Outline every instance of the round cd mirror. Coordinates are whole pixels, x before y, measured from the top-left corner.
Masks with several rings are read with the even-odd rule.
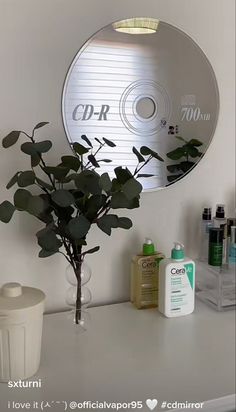
[[[109,163],[101,164],[99,171],[111,174],[117,165],[127,166],[131,171],[135,168],[137,160],[132,151],[133,145],[138,149],[144,145],[157,152],[165,161],[160,162],[153,159],[147,166],[144,172],[154,176],[140,179],[145,190],[152,190],[172,184],[191,170],[206,152],[215,131],[219,109],[219,94],[215,75],[211,65],[200,47],[185,33],[173,26],[155,19],[145,18],[135,18],[113,23],[103,28],[89,39],[77,53],[68,71],[64,85],[62,100],[63,123],[69,142],[81,142],[81,135],[86,135],[93,143],[95,152],[97,143],[94,138],[108,138],[116,143],[116,150],[107,146],[101,156],[113,160]]]

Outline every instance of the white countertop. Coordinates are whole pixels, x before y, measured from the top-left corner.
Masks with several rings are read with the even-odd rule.
[[[219,313],[197,300],[195,312],[185,317],[166,319],[155,309],[137,310],[129,303],[110,305],[90,309],[91,321],[89,330],[81,334],[75,334],[75,327],[68,318],[68,312],[44,315],[44,324],[41,366],[37,374],[29,380],[42,379],[42,387],[31,389],[8,388],[6,384],[0,384],[0,412],[16,410],[7,408],[7,401],[29,402],[36,401],[74,401],[81,402],[87,400],[95,401],[120,402],[142,401],[144,406],[142,410],[147,412],[146,399],[155,399],[159,401],[154,411],[165,410],[160,408],[162,401],[173,402],[200,402],[229,396],[218,403],[230,405],[217,408],[216,403],[209,403],[213,408],[194,409],[208,411],[234,411],[235,373],[235,311]],[[64,409],[64,404],[58,402],[57,406],[44,409],[57,412]]]

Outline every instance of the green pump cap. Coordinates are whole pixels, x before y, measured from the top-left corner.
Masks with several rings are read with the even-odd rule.
[[[176,246],[172,249],[171,254],[171,258],[175,260],[183,260],[185,256],[184,249],[184,245],[179,242],[174,242],[174,246]]]
[[[155,248],[153,243],[151,239],[147,238],[146,238],[144,243],[143,246],[143,255],[151,255],[155,253]]]

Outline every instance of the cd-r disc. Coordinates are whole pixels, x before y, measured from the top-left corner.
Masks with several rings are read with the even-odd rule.
[[[213,70],[207,58],[201,49],[190,37],[180,30],[164,22],[159,22],[157,28],[141,34],[119,31],[116,23],[110,24],[91,37],[77,53],[68,71],[63,90],[62,109],[65,131],[70,142],[81,142],[81,135],[85,134],[93,142],[95,152],[98,143],[93,139],[105,137],[115,142],[117,148],[104,147],[99,157],[111,159],[111,163],[102,163],[98,173],[106,171],[112,175],[114,168],[118,165],[127,166],[132,172],[137,164],[137,160],[132,151],[133,145],[138,149],[144,145],[154,150],[163,158],[164,162],[153,159],[144,171],[154,176],[150,178],[143,178],[141,182],[145,189],[153,189],[166,186],[190,171],[200,159],[208,147],[214,133],[218,116],[219,102],[217,83]],[[189,143],[197,145],[185,152],[176,150]],[[170,153],[174,152],[182,154],[181,158]]]

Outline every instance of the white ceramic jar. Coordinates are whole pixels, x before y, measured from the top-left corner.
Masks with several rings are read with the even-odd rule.
[[[24,287],[17,283],[6,283],[0,290],[0,381],[5,382],[11,380],[17,380],[29,378],[37,372],[40,362],[42,330],[45,295],[41,290],[29,287]]]

